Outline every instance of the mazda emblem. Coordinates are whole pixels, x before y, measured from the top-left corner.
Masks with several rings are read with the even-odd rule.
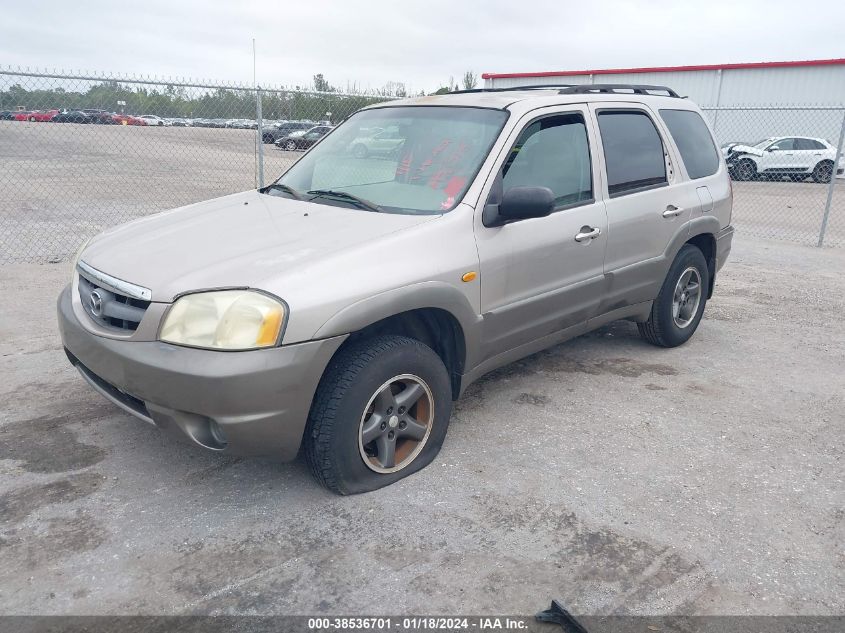
[[[89,309],[92,315],[99,318],[103,316],[103,299],[98,290],[92,290],[88,298]]]

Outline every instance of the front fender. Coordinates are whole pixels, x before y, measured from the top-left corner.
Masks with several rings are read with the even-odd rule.
[[[372,324],[394,315],[417,309],[434,308],[442,309],[456,318],[462,328],[466,346],[466,367],[472,367],[476,361],[479,349],[479,343],[481,316],[476,314],[467,298],[456,288],[444,282],[438,281],[426,281],[391,290],[363,299],[340,310],[330,318],[318,329],[313,338],[320,339],[358,331]]]

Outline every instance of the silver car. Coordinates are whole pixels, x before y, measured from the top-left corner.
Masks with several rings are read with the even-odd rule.
[[[560,89],[476,91],[398,101],[365,108],[329,133],[271,185],[143,218],[100,234],[79,251],[72,282],[58,297],[59,326],[68,358],[95,390],[134,416],[212,451],[293,459],[301,449],[316,478],[333,491],[346,494],[374,490],[429,465],[445,440],[452,404],[473,381],[496,368],[621,318],[635,321],[647,342],[666,347],[681,345],[694,334],[732,244],[731,189],[726,165],[697,106],[662,87],[587,86]],[[350,145],[376,128],[404,135],[395,156],[349,152]]]

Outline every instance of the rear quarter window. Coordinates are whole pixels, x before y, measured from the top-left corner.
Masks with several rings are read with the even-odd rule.
[[[667,126],[679,150],[688,174],[691,179],[696,179],[712,175],[719,169],[719,157],[711,136],[706,124],[697,112],[688,110],[681,110],[661,109],[660,114]]]

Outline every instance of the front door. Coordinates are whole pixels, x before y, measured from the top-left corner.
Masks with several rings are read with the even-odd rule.
[[[519,186],[542,186],[553,190],[556,208],[548,217],[527,219],[496,227],[484,227],[479,208],[474,222],[481,268],[481,300],[484,319],[482,360],[583,322],[594,315],[602,295],[604,254],[607,237],[607,223],[604,205],[595,194],[595,141],[588,111],[582,105],[540,109],[524,116],[512,133],[497,172],[501,174],[503,191]]]

